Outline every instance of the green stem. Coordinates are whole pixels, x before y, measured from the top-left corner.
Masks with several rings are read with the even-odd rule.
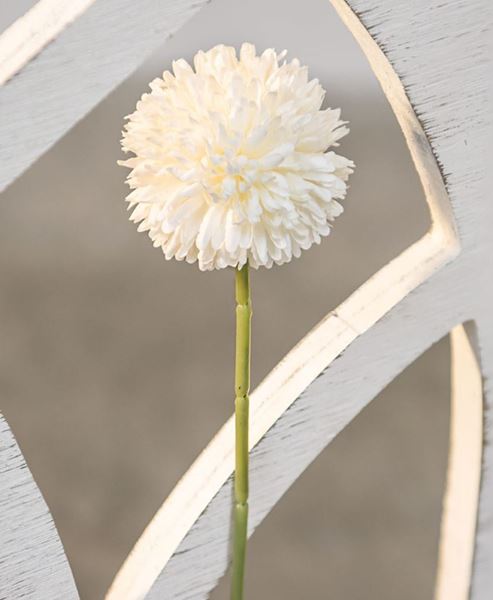
[[[235,426],[236,432],[235,455],[234,512],[233,558],[231,596],[231,600],[243,600],[243,594],[247,536],[248,508],[248,449],[250,366],[251,309],[248,262],[240,270],[236,270],[235,286],[236,298],[236,351],[235,374]]]

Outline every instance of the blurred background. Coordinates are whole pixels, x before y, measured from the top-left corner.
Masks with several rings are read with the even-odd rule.
[[[253,273],[253,383],[257,384],[304,334],[385,263],[424,233],[429,219],[419,182],[397,123],[361,51],[326,0],[270,1],[213,0],[142,66],[3,194],[0,224],[0,331],[0,408],[12,428],[54,516],[83,600],[100,599],[134,542],[181,475],[233,410],[234,296],[231,270],[203,274],[194,266],[167,261],[127,219],[124,200],[126,171],[116,165],[123,117],[131,112],[150,80],[169,67],[172,60],[221,43],[255,42],[259,50],[272,46],[299,58],[326,87],[328,105],[341,108],[352,129],[339,151],[357,162],[343,213],[329,238],[287,266]],[[444,339],[395,380],[321,455],[291,489],[253,537],[249,553],[247,590],[249,599],[410,600],[432,598],[448,439],[449,343]],[[1,0],[0,27],[5,27],[34,2]],[[216,600],[228,598],[225,581],[212,596]]]

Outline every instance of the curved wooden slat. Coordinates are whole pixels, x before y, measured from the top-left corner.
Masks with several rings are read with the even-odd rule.
[[[394,312],[357,339],[282,415],[251,452],[251,533],[290,486],[325,447],[379,391],[433,343],[447,333],[449,327],[441,321],[432,327],[434,314],[429,308],[433,292],[428,295],[422,294],[413,302],[404,300],[408,307],[403,318],[403,303],[394,318]],[[193,508],[209,491],[210,482],[216,480],[217,468],[232,470],[230,451],[221,456],[220,452],[233,443],[233,425],[230,421],[195,464],[156,516],[116,580],[107,597],[112,600],[142,598],[198,599],[207,597],[227,567],[230,534],[228,520],[232,500],[231,475],[226,476],[225,481],[163,566],[162,561],[169,554],[169,545],[175,544],[180,529],[186,529],[186,519]],[[423,324],[418,328],[412,316],[416,308],[422,312]],[[450,319],[449,326],[456,324]],[[253,419],[257,416],[254,408]]]
[[[57,37],[63,30],[86,10],[96,0],[73,0],[69,4],[61,0],[38,0],[34,6],[24,15],[16,20],[0,37],[0,85],[2,85],[22,69],[31,59],[39,54],[47,44]]]
[[[0,89],[0,187],[0,192],[17,177],[143,62],[146,57],[180,27],[205,4],[207,0],[74,0],[67,2],[60,0],[44,0],[17,23],[15,23],[0,36],[0,78],[10,78]],[[10,77],[21,66],[25,67],[14,77]],[[36,60],[25,63],[36,55]],[[71,24],[78,12],[80,16]]]
[[[436,593],[435,600],[466,600],[469,596],[475,541],[481,472],[483,441],[483,391],[481,370],[477,353],[477,343],[475,327],[470,323],[465,326],[457,326],[451,333],[452,367],[452,392],[450,434],[450,447],[447,489],[444,500]]]
[[[0,598],[11,600],[75,600],[79,598],[67,560],[47,506],[28,469],[21,452],[6,422],[0,414]]]
[[[409,3],[399,0],[332,0],[340,14],[363,47],[400,121],[423,185],[432,218],[431,231],[372,278],[303,340],[252,395],[252,504],[251,533],[296,478],[341,429],[403,368],[456,324],[474,318],[478,328],[478,348],[485,385],[484,455],[474,564],[471,551],[458,564],[467,574],[472,570],[472,599],[486,600],[493,588],[493,446],[490,441],[492,431],[493,323],[490,315],[493,298],[492,282],[481,275],[493,249],[490,232],[493,210],[480,186],[484,179],[484,157],[490,115],[485,92],[486,79],[485,44],[491,17],[487,0],[459,0],[453,4],[424,0]],[[39,57],[0,89],[0,112],[10,116],[0,122],[0,189],[22,171],[133,69],[143,57],[203,4],[186,0],[141,0],[97,0],[89,10],[42,51]],[[205,598],[227,567],[233,459],[233,424],[228,422],[162,507],[126,563],[108,594],[109,599],[158,598]],[[20,518],[26,529],[39,526],[42,536],[24,535],[22,527],[11,536],[20,535],[21,545],[0,546],[10,569],[6,597],[77,598],[63,553],[44,504],[17,452],[13,456],[16,479],[0,489],[29,492],[24,496],[9,496],[3,505],[21,511],[27,497],[33,500],[30,523],[19,513],[11,513],[11,523]],[[454,225],[441,173],[445,175],[461,242],[460,254]],[[44,561],[40,561],[38,538],[46,542]],[[33,553],[24,556],[12,550],[23,545]],[[54,568],[54,576],[44,578],[46,565]],[[12,477],[8,468],[1,476]],[[16,449],[12,440],[5,447]],[[474,517],[469,506],[469,524]]]
[[[433,222],[430,232],[375,275],[341,306],[329,314],[280,364],[252,395],[251,445],[252,492],[250,533],[312,460],[378,392],[424,350],[458,324],[474,317],[482,337],[493,340],[489,310],[492,293],[491,283],[482,277],[483,261],[493,245],[486,235],[483,224],[492,220],[492,210],[480,188],[485,171],[477,156],[485,152],[487,136],[486,67],[483,57],[486,45],[483,11],[487,10],[485,0],[455,2],[454,6],[426,0],[415,1],[332,0],[335,7],[362,46],[400,122],[423,185]],[[233,460],[233,422],[226,424],[175,489],[142,536],[107,594],[107,600],[206,598],[227,568]],[[434,154],[447,178],[447,186],[460,234],[460,254],[442,177],[433,158]],[[481,347],[484,374],[492,373],[493,358]],[[483,547],[490,565],[493,546],[491,526]],[[474,574],[479,579],[488,575],[477,559]],[[476,598],[486,600],[486,586],[482,580]],[[484,500],[488,495],[483,475],[481,493]],[[464,153],[464,139],[471,153]],[[466,210],[473,202],[477,211]]]

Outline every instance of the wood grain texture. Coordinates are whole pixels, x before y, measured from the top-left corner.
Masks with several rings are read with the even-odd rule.
[[[0,38],[0,71],[9,76],[12,70],[12,54],[19,47],[27,48],[30,57],[33,53],[28,40],[36,39],[38,56],[0,88],[0,191],[6,187],[113,89],[141,64],[144,59],[173,33],[208,0],[91,0],[84,3],[89,7],[75,22],[68,26],[47,46],[46,41],[61,27],[46,28],[46,20],[29,20],[28,27],[13,23],[14,35],[7,30]],[[83,0],[74,3],[58,2],[63,7],[64,17],[60,22],[66,24],[70,15]],[[25,63],[20,55],[19,64]]]
[[[490,16],[487,0],[458,1],[451,4],[436,1],[372,0],[332,0],[335,7],[362,46],[398,118],[422,182],[432,218],[432,227],[427,235],[386,266],[326,318],[277,366],[251,396],[251,533],[305,468],[381,389],[430,346],[460,323],[474,319],[478,332],[478,350],[485,380],[484,399],[486,406],[484,461],[492,465],[490,404],[493,363],[492,281],[484,275],[485,262],[493,249],[488,229],[493,213],[484,191],[485,157],[490,113],[488,104],[486,47]],[[229,421],[191,468],[149,525],[110,589],[107,599],[206,598],[228,566],[234,427]],[[480,505],[474,563],[470,552],[460,566],[472,575],[472,599],[487,600],[493,588],[493,483],[487,465],[481,476]],[[469,508],[468,520],[476,520],[476,507]],[[470,593],[467,584],[463,599]],[[456,238],[455,220],[460,242]]]
[[[2,85],[24,67],[27,62],[41,52],[43,48],[90,6],[96,0],[73,0],[69,3],[58,0],[40,0],[24,15],[16,20],[0,37],[0,85]]]
[[[487,39],[492,24],[489,0],[456,0],[453,4],[434,0],[332,0],[340,15],[359,41],[397,116],[421,180],[433,222],[429,233],[384,267],[307,335],[251,395],[251,505],[250,534],[313,459],[392,379],[436,341],[463,322],[475,322],[474,356],[470,337],[461,326],[454,335],[461,345],[463,361],[476,366],[476,376],[459,396],[475,403],[473,444],[469,447],[474,469],[460,476],[461,466],[452,452],[447,509],[444,518],[440,578],[451,564],[461,576],[454,600],[489,600],[493,586],[493,419],[492,415],[493,347],[493,284],[485,272],[493,250],[491,231],[493,207],[485,191],[485,158],[491,114],[487,91]],[[0,189],[6,186],[142,61],[149,53],[205,2],[189,0],[97,0],[76,22],[64,28],[51,44],[38,43],[40,54],[0,89],[0,114],[10,116],[0,122]],[[107,596],[108,600],[167,599],[205,599],[228,567],[229,555],[234,437],[233,421],[228,421],[162,506],[122,568]],[[0,508],[0,564],[3,559],[0,593],[7,598],[77,598],[70,571],[46,507],[4,422],[0,422]],[[450,514],[463,516],[459,532],[467,551],[449,560]],[[471,494],[454,514],[455,489],[467,480]],[[444,600],[444,580],[438,580],[437,599]],[[456,444],[465,430],[454,420]],[[478,406],[483,400],[483,419],[479,425]],[[483,397],[479,384],[478,362],[483,379]],[[474,445],[482,433],[483,447]],[[481,450],[483,469],[477,470]]]
[[[20,450],[6,422],[0,414],[0,598],[7,600],[74,600],[79,598],[67,560],[47,506],[25,463]]]

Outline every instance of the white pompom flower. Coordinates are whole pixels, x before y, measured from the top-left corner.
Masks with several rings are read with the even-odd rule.
[[[173,62],[173,74],[168,71],[150,83],[151,92],[143,95],[125,128],[121,147],[135,156],[120,163],[132,169],[127,181],[133,190],[127,198],[132,209],[131,220],[140,223],[138,231],[146,231],[156,247],[161,247],[166,259],[174,258],[192,263],[197,261],[201,270],[241,267],[247,262],[253,268],[286,263],[330,233],[331,222],[344,210],[339,202],[345,197],[348,177],[353,169],[353,162],[329,150],[348,132],[339,110],[321,109],[325,93],[317,79],[309,80],[307,69],[296,59],[286,63],[283,55],[269,49],[258,55],[253,44],[244,43],[238,57],[234,48],[220,45],[206,52],[200,51],[194,56],[194,69],[183,59]]]

